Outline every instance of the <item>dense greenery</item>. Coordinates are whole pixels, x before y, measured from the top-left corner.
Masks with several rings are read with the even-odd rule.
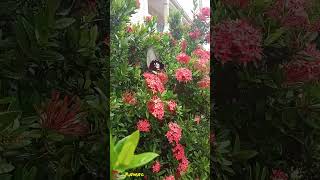
[[[140,141],[136,150],[137,153],[152,152],[159,154],[155,161],[137,169],[128,171],[134,173],[144,173],[146,179],[162,179],[170,176],[181,177],[181,179],[209,179],[209,117],[209,77],[202,81],[204,85],[199,87],[199,82],[209,74],[209,53],[200,47],[206,41],[205,36],[209,31],[208,17],[204,20],[195,19],[187,28],[186,32],[181,32],[181,40],[175,39],[173,34],[156,32],[156,17],[146,17],[144,23],[136,24],[130,24],[129,17],[134,11],[136,7],[135,1],[121,0],[113,0],[111,8],[111,21],[112,25],[110,66],[111,76],[111,101],[110,99],[112,132],[116,139],[121,139],[138,129],[140,133]],[[164,70],[155,72],[148,70],[147,59],[147,52],[149,48],[153,48],[157,57],[165,66]],[[176,71],[181,67],[190,69],[192,73],[192,80],[180,81],[176,79],[185,78],[176,75]],[[204,63],[200,64],[204,66],[205,72],[196,69],[196,65],[199,61],[197,55],[193,52],[197,49],[203,55]],[[173,149],[179,147],[180,157],[174,156]],[[194,39],[189,38],[189,32],[196,31]],[[177,133],[173,133],[174,138],[169,134],[175,129]],[[181,56],[182,60],[177,60],[183,52],[187,54]],[[175,142],[169,142],[176,137]],[[157,102],[158,106],[152,107]],[[164,112],[163,118],[160,112]]]
[[[108,73],[106,57],[107,53],[104,41],[104,36],[108,31],[109,18],[107,16],[108,1],[44,0],[8,0],[0,2],[0,90],[0,180],[19,179],[106,179],[107,161],[106,163],[107,135],[106,123],[107,115],[107,77]]]
[[[213,1],[213,32],[212,30],[214,65],[214,83],[213,96],[214,101],[212,125],[216,133],[216,141],[212,148],[214,152],[212,172],[217,179],[255,179],[259,180],[272,179],[316,180],[320,178],[319,120],[319,74],[318,76],[320,58],[319,57],[319,1],[296,1],[292,0],[284,1],[271,0],[233,1],[223,0],[221,1]],[[250,62],[244,63],[254,53],[259,54]],[[224,42],[220,41],[224,33],[231,35],[225,37]],[[242,43],[236,45],[237,40]],[[228,48],[232,49],[228,55]],[[247,57],[241,59],[241,55]],[[242,37],[246,42],[241,41]],[[253,42],[255,38],[259,39]]]

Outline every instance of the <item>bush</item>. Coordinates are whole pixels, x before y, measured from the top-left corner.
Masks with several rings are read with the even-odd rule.
[[[105,127],[107,115],[106,96],[107,69],[105,48],[103,35],[108,27],[100,24],[107,24],[108,18],[99,10],[106,9],[106,1],[75,1],[69,0],[15,1],[11,0],[0,2],[0,19],[1,25],[0,34],[0,105],[0,140],[0,179],[95,179],[106,178],[105,171],[107,167],[105,152],[107,141],[107,131]]]
[[[319,179],[319,175],[313,172],[319,172],[319,123],[318,119],[319,115],[317,108],[319,101],[318,93],[319,89],[318,79],[319,49],[319,5],[318,1],[298,1],[292,0],[286,1],[235,1],[223,0],[214,2],[213,21],[214,25],[212,33],[215,80],[214,85],[214,119],[211,124],[215,127],[216,139],[213,149],[215,154],[213,158],[214,164],[212,169],[217,179],[250,179],[256,177],[260,179]],[[246,150],[238,152],[239,148]]]
[[[145,24],[133,25],[129,24],[128,18],[134,11],[135,3],[131,1],[113,1],[111,8],[111,21],[119,22],[113,29],[111,36],[111,57],[110,61],[111,77],[111,110],[112,130],[117,139],[122,138],[138,129],[141,133],[141,138],[137,149],[137,153],[152,151],[160,155],[154,162],[133,171],[139,173],[143,173],[149,178],[156,179],[171,175],[185,179],[209,179],[209,87],[210,83],[209,72],[209,53],[199,46],[205,42],[205,38],[209,28],[207,14],[203,20],[195,19],[192,27],[188,27],[188,33],[182,35],[183,39],[179,41],[173,38],[170,33],[160,33],[156,31],[156,17],[146,17]],[[152,47],[155,51],[160,61],[164,64],[165,70],[153,72],[148,69],[147,60],[147,50]]]

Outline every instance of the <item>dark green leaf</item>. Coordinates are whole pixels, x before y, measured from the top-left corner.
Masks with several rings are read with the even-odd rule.
[[[56,29],[62,29],[66,28],[71,25],[76,21],[74,18],[63,18],[58,20],[57,20],[54,27]]]

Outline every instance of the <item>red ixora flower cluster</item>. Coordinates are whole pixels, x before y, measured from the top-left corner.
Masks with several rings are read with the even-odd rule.
[[[152,166],[152,172],[154,173],[158,173],[160,171],[161,167],[161,165],[159,161],[155,161],[153,165]]]
[[[81,121],[85,118],[86,114],[80,111],[80,99],[75,96],[71,98],[69,96],[65,96],[63,100],[60,99],[60,93],[53,90],[51,100],[47,103],[42,105],[41,107],[36,109],[40,117],[40,126],[46,129],[50,129],[65,135],[82,136],[88,134],[89,130],[88,124]]]
[[[224,3],[230,6],[242,8],[246,8],[249,4],[249,0],[223,0]]]
[[[278,0],[267,10],[266,14],[270,17],[281,22],[283,26],[288,27],[292,27],[296,28],[303,27],[303,28],[308,27],[309,22],[308,15],[306,11],[306,9],[309,4],[304,0],[288,0],[287,2],[283,0]]]
[[[162,180],[175,180],[174,176],[170,175],[171,176],[167,176]]]
[[[188,64],[189,63],[191,58],[190,59],[190,55],[189,57],[188,55],[184,53],[180,53],[176,58],[178,62],[182,63],[183,64]]]
[[[180,174],[187,171],[189,162],[186,156],[185,155],[184,147],[180,144],[180,142],[182,131],[178,124],[171,122],[169,124],[169,130],[166,134],[166,136],[170,144],[173,146],[172,151],[174,156],[179,162],[179,164],[177,170],[178,174]]]
[[[152,97],[152,98],[147,104],[148,111],[158,120],[162,121],[162,120],[164,116],[164,104],[159,97],[155,96]]]
[[[300,52],[300,56],[294,57],[296,58],[284,66],[284,72],[286,79],[286,83],[288,84],[292,84],[300,82],[306,82],[318,80],[320,79],[320,51],[317,50],[315,44],[310,44],[312,45],[308,45],[304,51]],[[302,55],[307,55],[313,59],[312,61],[308,61],[304,60]]]
[[[231,21],[226,21],[214,27],[213,38],[214,52],[215,58],[223,63],[230,61],[236,61],[237,63],[246,64],[258,60],[262,59],[262,50],[261,46],[262,38],[261,32],[256,29],[244,20],[233,20]]]
[[[187,82],[192,80],[192,73],[189,69],[185,68],[181,68],[177,69],[175,73],[176,79],[180,82]]]
[[[127,91],[123,93],[122,97],[122,101],[127,104],[132,105],[136,105],[137,103],[137,101],[135,97],[134,93]]]
[[[178,124],[171,122],[170,121],[168,125],[169,127],[169,131],[167,131],[166,136],[168,140],[171,144],[175,142],[175,143],[179,143],[179,142],[181,138],[182,130]]]
[[[282,170],[276,169],[278,170],[272,170],[272,172],[271,179],[274,180],[288,180],[288,175],[284,172]]]
[[[204,89],[210,88],[210,77],[208,76],[204,76],[199,82],[198,80],[197,86],[198,84],[199,88]]]
[[[197,28],[195,28],[195,30],[189,33],[189,35],[192,40],[196,40],[199,39],[200,35],[201,37],[201,31]]]
[[[185,53],[186,51],[187,45],[187,41],[185,40],[184,39],[181,43],[181,52]]]
[[[210,58],[210,52],[205,50],[203,50],[203,49],[198,47],[197,49],[193,51],[193,55],[194,53],[198,58],[205,59],[209,60]]]
[[[205,8],[201,8],[199,14],[196,16],[200,19],[198,20],[205,21],[210,17],[210,8],[208,7],[203,7]]]
[[[137,129],[141,132],[149,132],[151,128],[151,126],[148,120],[146,119],[142,119],[138,121],[137,124]]]
[[[159,75],[159,76],[155,74],[147,72],[146,71],[143,75],[145,79],[145,81],[147,85],[147,86],[152,92],[154,94],[158,92],[162,93],[162,91],[163,93],[165,89],[164,87],[164,83],[163,83],[167,78],[162,75],[164,74]]]
[[[177,107],[177,103],[175,101],[171,100],[167,102],[168,110],[173,113],[175,112]]]

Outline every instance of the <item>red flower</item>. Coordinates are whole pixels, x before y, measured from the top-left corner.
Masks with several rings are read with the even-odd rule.
[[[192,73],[189,69],[185,68],[181,68],[177,69],[175,74],[176,78],[179,82],[187,82],[192,80]]]
[[[204,59],[210,59],[210,52],[207,51],[200,48],[198,48],[194,50],[193,53],[193,54],[197,55],[197,57]]]
[[[274,180],[288,180],[288,175],[284,172],[281,170],[272,170],[272,172],[271,179]]]
[[[206,21],[207,19],[207,17],[201,14],[198,14],[197,17],[200,21]]]
[[[273,5],[267,10],[266,14],[267,16],[276,20],[280,20],[282,18],[283,10],[284,12],[285,1],[281,0],[277,0],[274,5]]]
[[[194,119],[194,120],[198,125],[200,123],[201,117],[198,115],[196,115]]]
[[[152,172],[154,173],[158,173],[160,171],[161,165],[159,161],[156,161],[152,166]]]
[[[158,92],[163,93],[165,89],[162,81],[157,75],[147,72],[143,74],[143,75],[145,79],[145,81],[149,89],[151,89],[152,93],[154,94]]]
[[[209,60],[205,59],[200,59],[196,61],[194,65],[194,68],[199,71],[205,74],[209,73],[210,69],[209,62]]]
[[[295,57],[294,60],[293,60],[284,66],[284,73],[286,78],[286,82],[287,84],[291,84],[299,82],[307,82],[311,81],[318,80],[320,79],[320,51],[317,50],[315,44],[309,44],[311,45],[307,45],[306,49],[299,53],[300,55]],[[312,61],[306,61],[304,60],[305,56],[308,56],[314,60]]]
[[[230,61],[235,61],[239,63],[246,64],[253,61],[260,60],[262,57],[262,47],[261,49],[262,36],[260,32],[246,22],[247,21],[240,20],[230,21],[224,22],[216,26],[213,31],[214,31],[213,41],[214,49],[214,53],[217,60],[223,63]]]
[[[162,180],[175,180],[174,176],[170,175],[172,176],[167,176]]]
[[[186,157],[185,156],[184,148],[181,144],[177,144],[173,149],[172,147],[172,151],[174,156],[177,160],[181,160]]]
[[[148,23],[152,21],[152,16],[146,16],[145,19],[146,22]]]
[[[307,14],[303,15],[296,15],[295,13],[291,12],[290,13],[283,17],[282,22],[281,22],[283,26],[288,27],[294,28],[298,28],[302,27],[303,28],[307,27],[308,23],[308,19]]]
[[[181,52],[185,53],[186,51],[187,45],[187,41],[185,40],[184,39],[181,43]]]
[[[126,29],[127,33],[129,33],[133,32],[133,30],[131,26],[127,26],[127,31]]]
[[[201,8],[200,12],[203,16],[210,17],[210,8],[208,7],[204,7],[202,8]]]
[[[169,124],[169,129],[166,134],[166,136],[169,142],[171,143],[176,142],[174,143],[178,144],[181,138],[182,130],[178,124],[171,122]]]
[[[189,33],[190,38],[193,40],[194,40],[198,39],[201,35],[201,33],[199,29],[197,27],[194,31]]]
[[[149,112],[150,113],[156,118],[159,120],[162,120],[164,115],[164,105],[160,98],[159,98],[156,96],[155,96],[147,103],[147,107]]]
[[[167,83],[168,79],[168,77],[164,72],[160,72],[158,73],[157,74],[158,78],[159,78],[163,85]]]
[[[180,174],[183,172],[186,172],[188,169],[189,162],[187,158],[185,156],[179,163],[178,168],[177,169]]]
[[[209,76],[205,76],[204,78],[200,80],[197,84],[198,84],[199,88],[203,89],[210,88],[210,77]]]
[[[141,119],[143,120],[139,120],[137,124],[137,129],[141,132],[149,132],[151,128],[150,126],[151,126],[148,120],[146,119]]]
[[[176,58],[177,60],[177,61],[181,63],[188,64],[191,58],[186,54],[184,53],[179,54]]]
[[[138,104],[137,103],[137,101],[133,93],[128,91],[124,92],[126,93],[123,93],[122,97],[122,101],[127,104],[134,105]]]
[[[71,98],[69,96],[65,96],[63,100],[60,99],[60,93],[53,90],[51,100],[47,103],[42,105],[42,107],[36,109],[40,117],[40,126],[46,129],[50,129],[65,135],[82,136],[88,134],[89,130],[89,127],[87,123],[81,121],[86,118],[84,112],[80,112],[80,99],[75,96]]]
[[[318,20],[314,22],[310,25],[309,26],[308,31],[311,32],[320,32],[320,20]]]
[[[177,105],[175,101],[171,100],[168,102],[168,108],[170,112],[175,112]]]

